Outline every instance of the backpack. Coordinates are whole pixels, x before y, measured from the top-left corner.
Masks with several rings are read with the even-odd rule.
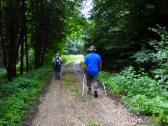
[[[55,63],[54,61],[55,66],[59,66],[61,63],[60,57],[58,55],[55,59]]]

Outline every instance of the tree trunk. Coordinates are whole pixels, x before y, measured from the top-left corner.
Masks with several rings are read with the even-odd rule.
[[[20,55],[20,64],[21,62],[20,67],[20,74],[22,75],[24,71],[24,45],[25,31],[25,24],[26,26],[25,17],[25,0],[21,0],[22,3],[21,7],[21,11],[20,9],[21,13],[21,18],[22,16],[21,22],[21,26],[20,41],[21,46]]]
[[[20,74],[23,75],[24,69],[24,36],[22,32],[21,37],[21,42],[22,40],[21,44],[20,55]]]
[[[27,32],[25,34],[25,48],[26,62],[26,71],[28,74],[29,70],[29,64],[28,53],[28,49],[27,36]],[[24,30],[26,31],[28,30]]]
[[[4,21],[3,15],[2,11],[3,13],[4,1],[1,0],[0,2],[1,6],[0,4],[1,9],[0,7],[1,14],[0,15],[1,16],[0,18],[0,22],[1,24],[0,25],[1,29],[0,27],[1,31],[1,34],[0,32],[1,35],[0,34],[1,39],[0,41],[1,43],[3,55],[3,59],[4,61],[3,62],[6,69],[8,72],[7,58],[7,50],[6,46],[4,42],[4,37],[5,39],[4,35],[5,37],[4,32],[4,27],[3,29]]]
[[[36,24],[35,29],[35,69],[38,69],[40,66],[40,56],[41,58],[40,54],[41,56],[40,51],[41,49],[40,44],[42,44],[41,41],[41,37],[44,37],[42,36],[41,36],[40,32],[42,32],[40,28],[42,26],[40,25],[41,19],[40,21],[41,15],[40,16],[41,12],[40,14],[41,9],[40,11],[41,2],[38,0],[34,2],[35,6],[35,10],[34,15]]]
[[[48,39],[49,31],[49,18],[50,20],[49,15],[50,17],[49,13],[50,9],[43,6],[46,6],[42,3],[40,6],[40,10],[38,11],[40,11],[38,16],[37,19],[38,24],[39,24],[37,28],[37,33],[35,47],[35,59],[36,63],[35,61],[36,68],[38,68],[42,66],[43,64],[46,51]]]
[[[8,22],[7,25],[8,23],[7,33],[9,38],[7,38],[9,42],[8,47],[8,80],[12,80],[12,78],[16,76],[16,65],[18,53],[17,44],[18,46],[17,41],[17,35],[18,31],[17,22],[18,21],[17,16],[17,3],[16,5],[15,0],[10,0],[10,2],[8,1],[9,6],[7,15],[8,19],[7,17]]]

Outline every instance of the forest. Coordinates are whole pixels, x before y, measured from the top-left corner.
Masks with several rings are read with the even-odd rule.
[[[56,53],[63,55],[87,55],[87,48],[91,45],[95,45],[103,61],[103,71],[99,78],[101,82],[104,82],[109,91],[120,96],[123,104],[128,108],[128,110],[139,115],[146,115],[152,117],[152,121],[155,125],[168,126],[168,49],[168,0],[78,0],[0,0],[0,125],[5,126],[19,126],[27,111],[37,98],[38,94],[45,88],[46,84],[51,78],[53,71],[52,61]],[[87,1],[91,1],[91,9],[87,17],[82,11]],[[69,60],[65,58],[64,60]]]

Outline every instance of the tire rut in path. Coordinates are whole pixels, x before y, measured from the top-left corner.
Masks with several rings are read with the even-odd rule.
[[[35,117],[32,122],[32,126],[60,126],[65,125],[62,123],[64,123],[62,119],[63,119],[63,103],[64,105],[63,96],[63,86],[61,81],[55,81],[54,77],[53,77],[51,82],[46,93],[46,94],[41,97],[40,98],[40,102],[41,102],[39,106],[38,107],[38,112],[37,112]]]
[[[136,116],[128,112],[126,108],[120,103],[115,104],[117,102],[108,97],[106,97],[101,89],[99,89],[99,98],[95,99],[93,96],[87,95],[86,90],[86,85],[85,88],[85,96],[84,100],[81,96],[82,85],[82,81],[83,77],[80,69],[79,64],[75,64],[72,66],[67,66],[63,67],[62,80],[60,81],[55,80],[53,76],[51,83],[48,88],[48,90],[44,96],[40,97],[41,104],[38,107],[38,111],[35,116],[35,117],[32,121],[32,126],[87,126],[88,123],[91,122],[95,123],[96,122],[102,126],[149,126],[146,124],[147,120],[148,119],[143,119]]]

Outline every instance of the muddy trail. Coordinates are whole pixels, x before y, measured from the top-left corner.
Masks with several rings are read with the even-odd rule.
[[[44,94],[40,96],[39,101],[39,105],[36,107],[38,108],[32,118],[27,125],[32,126],[148,126],[148,117],[140,117],[135,115],[131,113],[117,100],[113,97],[105,96],[103,89],[98,90],[99,97],[97,99],[92,95],[88,95],[86,87],[85,85],[85,93],[84,97],[81,96],[82,88],[83,76],[79,64],[72,65],[64,65],[63,67],[61,80],[55,80],[53,77],[47,89]],[[93,95],[93,89],[92,92]]]

